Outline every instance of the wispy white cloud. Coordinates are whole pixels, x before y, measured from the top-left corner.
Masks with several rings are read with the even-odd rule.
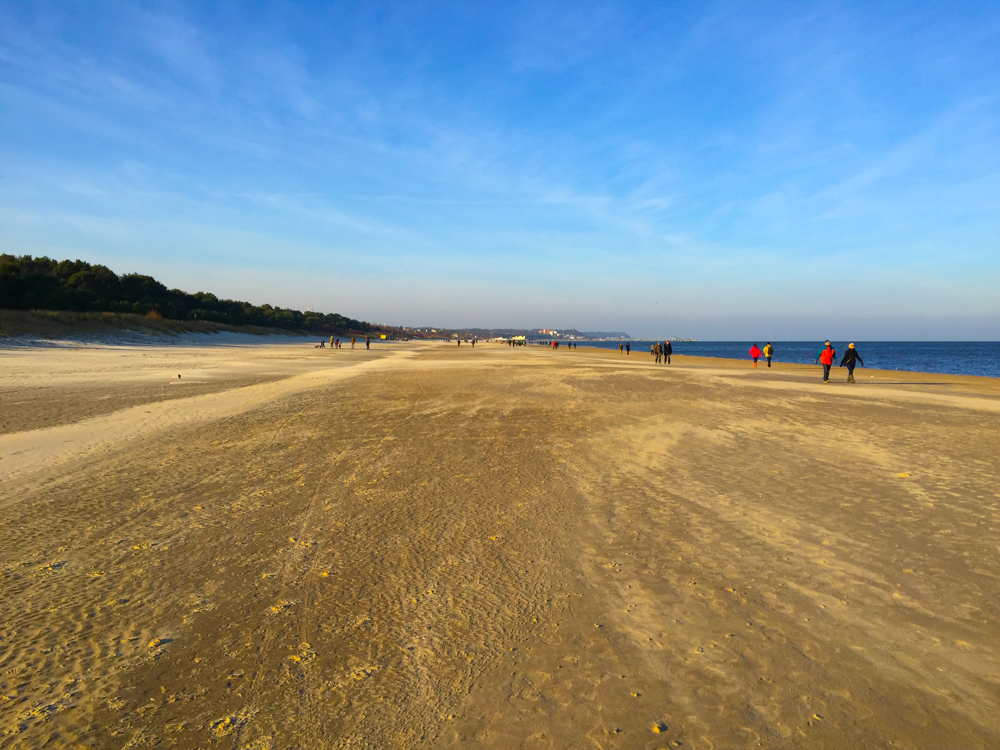
[[[332,269],[361,258],[380,265],[414,301],[413,279],[513,269],[528,276],[571,279],[579,294],[560,300],[571,313],[585,316],[606,279],[615,278],[601,312],[640,321],[649,277],[678,279],[675,312],[715,309],[749,278],[770,276],[775,305],[790,311],[807,304],[812,286],[894,268],[906,284],[881,281],[885,295],[906,310],[923,274],[960,282],[999,271],[989,252],[998,222],[994,195],[1000,193],[1000,105],[988,43],[1000,13],[930,18],[922,11],[895,15],[840,3],[760,9],[719,2],[708,6],[550,5],[492,9],[387,6],[374,15],[369,8],[144,5],[85,13],[71,5],[8,6],[0,11],[0,108],[16,114],[0,126],[0,206],[18,229],[5,237],[22,251],[59,245],[98,249],[102,238],[120,256],[175,245],[190,264]],[[486,285],[471,299],[447,304],[475,321],[479,310],[500,309],[509,292]],[[946,34],[963,34],[971,49],[957,53]],[[749,314],[734,300],[733,316]],[[920,39],[919,60],[909,46]]]

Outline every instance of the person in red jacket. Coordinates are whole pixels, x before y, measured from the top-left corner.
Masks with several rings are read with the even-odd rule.
[[[825,348],[821,349],[817,356],[817,362],[821,363],[824,370],[823,381],[826,385],[830,383],[830,373],[831,367],[835,360],[836,353],[832,346],[830,341],[825,341]]]
[[[756,369],[759,357],[761,356],[761,351],[755,343],[751,348],[749,352],[750,356],[753,361],[753,365]]]

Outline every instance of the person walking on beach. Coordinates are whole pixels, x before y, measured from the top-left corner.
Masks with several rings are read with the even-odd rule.
[[[659,364],[661,362],[662,354],[662,348],[659,342],[658,342],[653,345],[653,350],[655,358],[655,363]]]
[[[332,335],[329,340],[331,350],[332,349],[334,348],[334,338]]]
[[[355,337],[352,337],[351,340],[351,349],[353,350],[355,347],[355,341],[356,341]]]
[[[755,343],[751,348],[749,352],[750,356],[752,359],[754,368],[756,368],[758,364],[758,360],[761,355],[761,351]]]
[[[370,337],[367,337],[366,335],[366,350],[370,349]]]
[[[626,342],[625,346],[626,354],[626,355],[630,355],[630,342]]]
[[[824,384],[830,384],[830,370],[835,358],[836,353],[830,341],[825,341],[825,347],[819,351],[816,361],[822,364],[824,372],[823,379]]]
[[[773,354],[773,348],[770,342],[767,342],[763,350],[763,355],[766,359],[768,368],[772,367],[771,366],[771,362]]]
[[[624,343],[620,343],[619,348],[620,356],[623,352],[624,346]]]
[[[856,383],[854,376],[854,370],[857,363],[864,367],[863,361],[858,352],[854,343],[850,343],[846,352],[840,363],[840,367],[848,367],[848,383]]]
[[[663,350],[664,360],[666,364],[670,364],[670,360],[672,352],[672,346],[669,340],[666,340],[663,345]]]

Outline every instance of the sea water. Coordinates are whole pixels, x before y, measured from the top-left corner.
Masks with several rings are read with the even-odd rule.
[[[855,345],[867,368],[1000,377],[1000,342],[927,342],[855,341]],[[673,354],[740,359],[749,359],[749,349],[756,343],[762,350],[767,341],[672,341]],[[774,361],[813,364],[823,346],[823,341],[793,341],[785,342],[773,341]],[[631,340],[632,356],[645,354],[648,358],[650,345],[656,342]],[[583,345],[617,350],[620,342],[614,341],[580,342]],[[839,362],[849,342],[832,341]]]

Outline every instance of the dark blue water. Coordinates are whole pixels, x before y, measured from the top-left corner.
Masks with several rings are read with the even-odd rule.
[[[855,344],[867,368],[1000,377],[1000,342],[872,342],[856,341]],[[741,359],[749,359],[749,350],[755,342],[762,350],[767,341],[697,341],[693,342],[672,342],[673,354]],[[775,350],[774,361],[807,364],[813,364],[824,341],[800,342],[771,342]],[[632,354],[648,354],[651,341],[631,341]],[[618,350],[619,341],[586,342],[582,345]],[[837,354],[837,365],[849,342],[832,341]]]

